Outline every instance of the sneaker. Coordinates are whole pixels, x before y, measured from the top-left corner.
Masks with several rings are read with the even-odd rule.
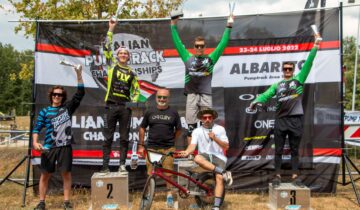
[[[39,202],[35,208],[33,209],[36,210],[45,210],[46,209],[45,206],[45,202]]]
[[[64,202],[63,204],[64,210],[73,210],[73,207],[71,203],[69,202]]]
[[[227,186],[231,186],[233,182],[232,175],[230,171],[226,171],[222,174],[223,176],[223,178],[227,185]]]
[[[279,187],[281,183],[281,177],[277,176],[275,176],[275,177],[272,181],[272,186],[275,188]]]
[[[174,200],[172,195],[167,195],[166,204],[168,208],[174,208]]]
[[[302,182],[300,178],[299,177],[295,177],[297,178],[293,179],[292,184],[295,186],[302,188],[306,187],[305,186]]]
[[[127,169],[126,171],[126,166],[124,165],[120,165],[119,170],[118,168],[118,173],[119,173],[123,175],[127,175],[128,173]]]
[[[220,207],[216,206],[214,206],[210,209],[213,210],[220,210]]]
[[[100,176],[101,175],[106,175],[110,173],[110,171],[108,167],[102,167],[102,169],[98,172]]]

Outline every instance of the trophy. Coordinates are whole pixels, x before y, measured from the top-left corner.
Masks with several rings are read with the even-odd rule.
[[[61,65],[73,67],[77,70],[79,70],[81,66],[80,64],[77,65],[65,60],[66,59],[61,60],[60,63]]]
[[[322,41],[322,37],[321,36],[320,38],[320,34],[316,25],[311,25],[312,31],[313,29],[314,34],[319,35],[319,37],[316,38],[315,42],[317,43],[321,41]]]
[[[133,141],[132,152],[130,162],[130,166],[132,170],[135,170],[138,166],[138,160],[139,158],[137,154],[137,141],[135,141],[137,140]]]
[[[118,1],[117,9],[115,15],[112,16],[111,19],[112,22],[116,22],[117,21],[117,17],[120,13],[121,10],[123,6],[121,3],[121,0]]]
[[[235,2],[229,2],[229,14],[228,23],[232,24],[234,21],[233,16],[232,18],[235,7]]]
[[[184,14],[183,13],[182,9],[177,9],[179,10],[171,11],[170,16],[172,20],[175,19],[182,17],[183,17]]]

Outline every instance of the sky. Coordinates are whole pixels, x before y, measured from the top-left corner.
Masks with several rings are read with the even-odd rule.
[[[227,16],[229,13],[229,2],[234,2],[236,3],[234,15],[260,14],[267,13],[302,10],[305,6],[306,0],[239,0],[235,1],[223,0],[186,0],[183,5],[184,17],[196,17],[200,15],[205,17],[222,16]],[[0,42],[3,44],[11,44],[16,49],[20,51],[28,49],[34,49],[34,39],[31,37],[26,39],[23,33],[15,34],[14,29],[18,23],[9,21],[19,20],[19,14],[7,14],[4,10],[0,9]],[[343,21],[344,25],[343,36],[357,36],[359,15],[360,6],[346,7],[348,5],[356,5],[360,4],[360,0],[355,0],[355,4],[349,4],[346,0],[344,3],[343,13],[344,11]],[[335,7],[339,5],[339,0],[326,0],[327,4],[327,7]],[[12,5],[6,0],[0,0],[0,5],[7,9],[13,9]]]

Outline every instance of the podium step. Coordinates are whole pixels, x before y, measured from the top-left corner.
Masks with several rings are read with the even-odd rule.
[[[129,208],[129,200],[128,175],[123,175],[117,172],[110,172],[109,174],[103,175],[99,173],[94,173],[91,179],[91,197],[92,209],[110,210],[115,210],[123,208]]]
[[[269,183],[269,205],[270,209],[275,210],[281,209],[302,210],[310,210],[310,201],[311,193],[310,189],[306,187],[302,188],[294,185],[291,183],[281,183],[279,187],[275,188],[273,187],[271,183]]]

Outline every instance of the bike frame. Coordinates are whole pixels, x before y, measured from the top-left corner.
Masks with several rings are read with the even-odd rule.
[[[189,194],[190,194],[190,190],[180,185],[179,184],[163,174],[165,173],[169,173],[174,175],[178,177],[179,176],[185,178],[206,191],[206,195],[208,196],[212,196],[214,195],[213,190],[212,190],[200,182],[199,182],[191,177],[182,173],[171,170],[166,169],[159,166],[156,165],[158,164],[152,164],[153,167],[152,172],[152,176],[158,176],[164,180],[177,188],[184,193]]]

